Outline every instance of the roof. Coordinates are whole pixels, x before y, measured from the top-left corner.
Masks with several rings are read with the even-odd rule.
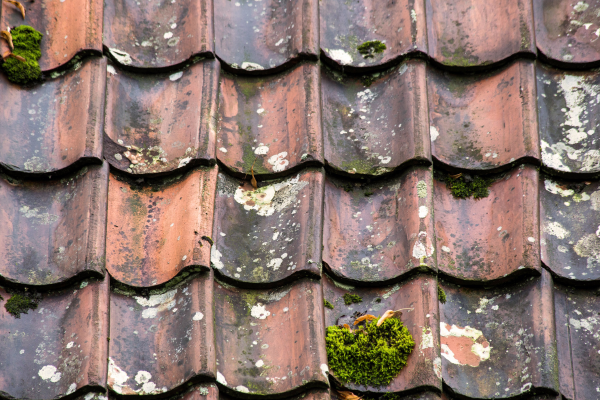
[[[598,137],[600,89],[600,0],[392,1],[344,0],[181,0],[141,2],[134,0],[55,0],[25,3],[25,20],[13,3],[2,2],[0,27],[28,24],[43,33],[41,65],[45,82],[23,88],[0,74],[0,399],[122,399],[134,396],[192,400],[295,399],[344,400],[338,391],[348,390],[367,399],[591,399],[600,397],[600,141]],[[342,384],[329,369],[325,341],[327,327],[351,322],[357,315],[397,310],[416,343],[406,365],[388,386]],[[347,305],[342,297],[349,292],[362,298],[360,303]],[[18,298],[25,313],[8,312]],[[438,286],[445,292],[446,303],[439,301]]]

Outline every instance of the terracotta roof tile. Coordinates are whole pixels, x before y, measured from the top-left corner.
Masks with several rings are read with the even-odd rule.
[[[43,175],[55,174],[68,168],[72,169],[84,163],[101,163],[102,143],[101,137],[103,126],[104,96],[106,60],[98,58],[85,60],[78,70],[47,81],[44,85],[27,88],[23,88],[9,82],[4,74],[0,74],[0,120],[0,165],[10,171],[30,174]]]
[[[5,175],[0,180],[0,225],[2,240],[0,248],[0,274],[3,279],[16,283],[38,286],[51,285],[69,280],[77,275],[93,275],[100,276],[104,274],[106,195],[108,187],[108,164],[101,166],[92,166],[83,168],[74,174],[61,179],[42,183],[35,181],[16,180]]]
[[[324,347],[323,304],[322,290],[319,282],[311,279],[303,279],[292,284],[269,291],[249,290],[239,289],[215,282],[215,334],[217,354],[217,380],[226,392],[232,393],[269,395],[296,392],[313,387],[327,387],[327,360]]]
[[[425,63],[420,61],[410,61],[386,72],[361,77],[345,76],[329,70],[322,70],[323,129],[325,158],[329,166],[339,171],[351,174],[380,175],[391,171],[406,164],[418,162],[429,162],[431,158],[428,125]]]
[[[182,167],[212,160],[215,156],[215,132],[214,121],[216,117],[219,70],[219,61],[210,60],[194,64],[181,71],[150,75],[130,73],[115,69],[113,65],[109,63],[107,78],[107,98],[105,132],[105,158],[117,169],[131,173],[144,175],[164,173]]]
[[[405,54],[416,52],[427,53],[425,7],[424,2],[407,0],[398,1],[374,2],[367,0],[362,0],[351,2],[340,0],[325,0],[320,2],[321,36],[320,44],[324,56],[350,71],[358,68],[379,67],[389,64]],[[380,52],[359,53],[358,46],[371,41],[380,41],[386,45],[386,49]]]
[[[184,0],[147,3],[142,8],[137,0],[105,0],[103,42],[111,57],[123,66],[150,69],[175,66],[184,62],[198,54],[213,53],[212,0],[188,1]]]
[[[218,149],[217,153],[218,159],[235,173],[248,174],[253,170],[256,175],[277,173],[291,169],[303,163],[313,161],[323,162],[319,89],[319,70],[317,65],[305,63],[287,72],[269,78],[225,75],[221,78],[220,93],[220,117],[217,144]]]
[[[111,275],[119,281],[132,286],[153,286],[165,283],[186,269],[207,269],[209,265],[210,250],[217,168],[198,168],[186,174],[182,174],[146,183],[128,180],[114,175],[110,176],[108,202],[106,266]]]
[[[535,89],[535,72],[533,63],[526,61],[516,61],[508,66],[492,72],[473,75],[456,74],[433,68],[428,69],[429,109],[432,156],[451,167],[478,170],[488,170],[507,165],[516,160],[526,158],[533,162],[540,157],[539,152]]]
[[[316,59],[318,52],[319,29],[318,12],[318,0],[274,0],[248,1],[214,0],[215,20],[220,22],[215,24],[215,50],[218,57],[230,68],[249,72],[266,70],[279,69],[302,58]]]
[[[343,280],[362,282],[384,282],[410,272],[423,269],[423,264],[435,271],[433,219],[432,194],[433,180],[430,168],[417,167],[398,177],[366,185],[355,186],[349,182],[332,178],[326,179],[323,237],[323,259],[332,274]]]

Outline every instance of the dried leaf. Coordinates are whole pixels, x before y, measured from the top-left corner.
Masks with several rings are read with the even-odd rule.
[[[251,167],[251,174],[252,178],[251,179],[251,183],[253,188],[256,189],[258,188],[256,179],[255,178],[253,170],[253,167],[256,161],[256,157]]]
[[[361,400],[362,398],[349,391],[338,391],[337,393],[340,400]]]
[[[414,310],[411,308],[402,308],[404,309],[394,310],[387,310],[378,321],[376,326],[380,326],[386,319],[391,318],[396,318],[401,319],[399,318],[403,315],[402,314],[401,310]]]
[[[368,314],[358,318],[355,320],[353,325],[356,325],[363,321],[368,320],[368,321],[375,320],[378,318],[373,315]]]
[[[18,7],[21,12],[23,19],[25,19],[25,9],[23,5],[19,2],[15,0],[3,0]]]
[[[453,175],[449,175],[451,178],[456,179],[460,178],[462,175],[462,173],[460,173]]]
[[[343,324],[343,327],[347,329],[351,332],[352,332],[352,330],[348,324]]]
[[[3,59],[12,58],[14,58],[21,62],[26,62],[26,59],[21,56],[15,54],[9,51],[8,51],[3,54]]]
[[[10,32],[8,31],[0,31],[0,37],[4,38],[9,44],[12,52],[14,49],[14,45],[12,40],[12,36]]]

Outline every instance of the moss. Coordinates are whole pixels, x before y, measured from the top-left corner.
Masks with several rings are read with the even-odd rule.
[[[436,171],[436,179],[437,179],[445,183],[447,188],[449,189],[454,197],[465,199],[472,197],[476,199],[484,198],[489,196],[489,187],[496,179],[487,179],[477,176],[473,178],[469,175],[464,174],[460,174],[456,177],[449,176]]]
[[[445,292],[442,287],[438,285],[437,289],[438,293],[438,300],[443,304],[447,303],[446,302],[446,296]]]
[[[357,46],[357,49],[361,55],[365,58],[369,58],[374,57],[375,54],[381,53],[385,51],[388,47],[384,43],[378,40],[374,40],[370,41],[367,41]]]
[[[415,345],[412,335],[399,319],[389,318],[378,327],[375,321],[366,324],[364,329],[352,332],[346,328],[331,326],[327,328],[326,345],[329,366],[337,378],[343,383],[350,382],[361,385],[379,386],[389,384],[405,365]]]
[[[350,305],[354,303],[360,303],[362,302],[362,298],[360,296],[348,293],[347,293],[343,296],[344,302],[346,305]]]
[[[43,35],[32,27],[24,25],[11,29],[11,31],[14,47],[13,53],[24,58],[25,62],[12,58],[7,58],[3,63],[2,67],[6,73],[9,80],[14,83],[24,85],[32,83],[41,80],[42,74],[38,61],[41,56],[41,50],[40,46]]]
[[[20,318],[21,313],[27,314],[29,310],[35,310],[38,306],[36,301],[26,296],[19,294],[13,294],[11,298],[7,300],[4,306],[8,313],[12,315],[16,318]]]
[[[324,305],[325,307],[330,309],[334,309],[334,305],[329,301],[325,299],[324,300]]]

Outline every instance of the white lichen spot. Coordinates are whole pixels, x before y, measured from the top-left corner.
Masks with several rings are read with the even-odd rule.
[[[321,364],[320,367],[321,371],[325,378],[328,378],[329,369],[327,364]]]
[[[156,317],[157,315],[158,309],[156,308],[147,308],[142,311],[142,317],[145,319],[151,319]]]
[[[169,76],[169,79],[172,81],[176,81],[182,77],[183,73],[184,72],[180,71],[175,73],[174,73]]]
[[[299,175],[294,178],[271,185],[266,186],[253,190],[246,190],[241,187],[237,189],[234,195],[235,201],[243,205],[245,210],[255,210],[259,216],[269,216],[276,212],[280,212],[296,202],[296,198],[298,194],[309,183],[305,181],[300,181]]]
[[[131,56],[127,53],[118,49],[113,48],[109,48],[109,51],[112,56],[120,63],[124,65],[130,65],[132,62]]]
[[[563,189],[559,187],[557,183],[551,180],[547,179],[546,179],[544,183],[545,185],[545,189],[549,192],[553,194],[559,194],[563,197],[568,197],[574,195],[574,190],[570,189]]]
[[[267,268],[271,268],[275,271],[277,271],[280,267],[283,261],[282,258],[274,258],[267,264]]]
[[[270,314],[270,312],[266,309],[264,305],[260,303],[256,304],[258,305],[254,305],[251,309],[251,316],[258,319],[266,319]]]
[[[338,62],[343,65],[347,65],[352,63],[353,59],[351,55],[342,49],[334,49],[332,50],[327,50],[327,51],[332,59]]]
[[[433,338],[433,334],[431,330],[431,328],[427,328],[423,327],[422,330],[421,345],[421,349],[433,348],[434,347]]]
[[[192,159],[192,157],[186,157],[184,158],[183,158],[179,161],[178,168],[182,168],[182,167],[187,165]]]
[[[249,389],[247,387],[240,385],[239,385],[234,389],[236,390],[243,393],[249,393]]]
[[[117,73],[115,68],[111,65],[107,65],[107,72],[112,75],[116,75]]]
[[[227,386],[227,382],[224,376],[218,371],[217,372],[217,382],[223,384],[221,385]]]
[[[254,153],[257,155],[265,155],[268,153],[269,149],[269,147],[261,144],[255,149]]]
[[[256,367],[261,368],[264,364],[263,360],[258,360],[255,364]]]
[[[224,264],[221,260],[222,254],[217,250],[216,246],[212,246],[211,249],[211,265],[215,268],[219,270],[220,270],[224,268]]]
[[[415,23],[417,22],[417,15],[415,10],[413,9],[412,8],[410,13],[412,22]]]
[[[264,67],[259,64],[250,62],[243,62],[240,68],[249,71],[260,70],[264,70]]]
[[[58,382],[61,378],[61,373],[57,372],[57,368],[55,366],[51,365],[47,365],[43,367],[38,371],[38,375],[44,380],[50,380],[50,382],[54,383]]]
[[[580,1],[572,8],[577,12],[581,12],[586,11],[589,7],[590,6],[586,3],[582,1]]]
[[[67,390],[66,395],[67,395],[71,394],[75,392],[77,388],[77,384],[76,383],[72,383]]]
[[[418,214],[419,212],[419,218],[425,218],[428,214],[428,208],[425,206],[420,206],[419,209]]]
[[[287,157],[288,153],[284,151],[278,154],[272,156],[268,159],[268,163],[272,165],[273,167],[273,171],[276,172],[280,172],[284,170],[289,164],[289,161],[285,159]]]
[[[430,134],[431,140],[432,142],[436,140],[438,138],[439,134],[439,132],[436,127],[432,126],[430,126]]]
[[[193,321],[200,321],[202,320],[204,316],[202,312],[196,312],[193,317]]]
[[[418,240],[414,243],[412,254],[414,258],[420,259],[424,257],[430,257],[434,252],[434,248],[427,235],[426,231],[421,231],[418,235]]]
[[[450,253],[449,252],[451,251],[449,247],[445,246],[442,246],[442,251]]]
[[[439,379],[442,379],[442,368],[441,359],[440,357],[436,357],[433,362],[433,368],[434,372]]]
[[[73,347],[74,346],[74,342],[72,341],[70,342],[66,345],[67,350],[68,349],[69,349]]]
[[[140,385],[141,385],[150,381],[151,377],[152,377],[150,373],[146,371],[141,370],[136,374],[135,379],[135,381]]]
[[[550,235],[557,237],[559,239],[564,239],[570,236],[570,232],[563,227],[559,222],[555,221],[551,222],[546,222],[544,225],[544,231]]]
[[[488,360],[490,356],[491,347],[483,335],[482,331],[467,326],[463,328],[455,325],[450,326],[449,324],[440,321],[440,336],[449,340],[442,340],[441,355],[453,364],[462,365],[469,365],[475,367],[479,366],[479,362]],[[472,342],[470,349],[465,350],[476,355],[478,359],[473,360],[469,354],[464,353],[462,340],[455,343],[453,338],[469,338]]]
[[[226,148],[222,147],[218,149],[220,150],[218,151],[224,152],[222,153],[226,153],[228,152]]]
[[[163,35],[164,39],[169,39],[173,37],[173,33],[171,32],[167,32]]]

